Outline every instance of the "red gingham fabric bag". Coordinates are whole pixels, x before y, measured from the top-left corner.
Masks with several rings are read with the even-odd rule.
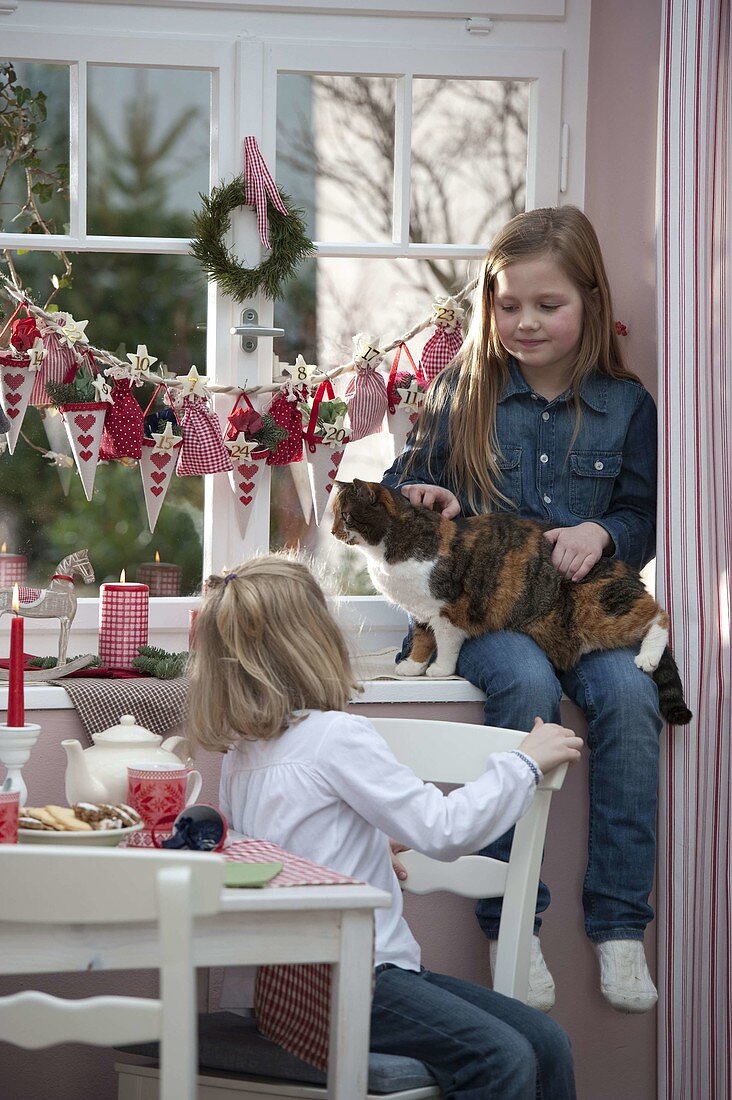
[[[426,343],[422,351],[419,365],[423,373],[425,380],[428,385],[432,382],[439,372],[449,365],[462,346],[463,340],[462,332],[458,326],[453,332],[448,332],[445,326],[437,325],[434,333]]]
[[[303,427],[302,414],[299,408],[299,401],[307,397],[308,393],[307,387],[302,387],[298,390],[290,391],[288,387],[284,387],[271,403],[267,412],[279,426],[285,429],[290,433],[266,459],[268,465],[273,466],[285,465],[300,461],[303,455]]]
[[[142,443],[144,431],[144,417],[142,409],[132,393],[132,384],[130,379],[121,378],[114,381],[112,388],[113,404],[108,407],[100,448],[99,461],[109,461],[123,458],[140,459],[142,452]]]
[[[388,404],[386,386],[383,376],[372,363],[358,361],[355,365],[355,373],[349,383],[346,393],[348,399],[348,413],[351,427],[350,438],[354,441],[379,432],[382,427]]]
[[[176,472],[179,476],[190,476],[210,474],[232,470],[229,454],[222,442],[221,429],[217,416],[203,400],[185,397],[183,401],[183,414],[182,427],[183,441],[179,451]]]

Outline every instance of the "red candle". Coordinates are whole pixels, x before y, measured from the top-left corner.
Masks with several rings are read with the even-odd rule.
[[[24,727],[24,621],[19,612],[19,603],[18,588],[17,583],[13,589],[13,616],[10,629],[10,650],[7,725],[11,727]]]

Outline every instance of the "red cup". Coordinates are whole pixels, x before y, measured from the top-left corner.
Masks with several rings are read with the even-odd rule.
[[[196,822],[205,821],[212,821],[221,826],[222,830],[221,838],[214,848],[204,850],[217,852],[223,850],[228,835],[228,824],[224,815],[215,807],[205,804],[190,805],[175,818],[161,819],[152,830],[153,847],[161,848],[163,840],[167,839],[175,833],[178,817],[189,816]]]
[[[13,844],[18,842],[18,825],[20,792],[16,790],[4,792],[0,792],[0,844]]]
[[[144,764],[128,766],[128,804],[139,813],[146,827],[151,828],[166,818],[175,818],[187,806],[194,802],[200,793],[202,782],[201,774],[181,764]]]

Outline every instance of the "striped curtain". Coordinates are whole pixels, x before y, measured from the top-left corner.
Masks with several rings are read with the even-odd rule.
[[[695,718],[688,730],[673,730],[668,739],[661,794],[658,898],[659,916],[659,1097],[669,1100],[729,1100],[732,1095],[731,759],[730,587],[732,582],[732,357],[729,211],[732,179],[730,168],[730,0],[665,0],[661,47],[658,192],[661,511],[658,570],[662,599],[671,614],[674,646]]]

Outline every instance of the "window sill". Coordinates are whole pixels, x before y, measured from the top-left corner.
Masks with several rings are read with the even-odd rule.
[[[364,683],[364,692],[353,699],[354,704],[389,703],[430,703],[483,701],[483,693],[464,680],[434,680],[426,679],[422,681],[371,681]],[[40,684],[25,687],[25,711],[73,709],[73,705],[69,697],[62,687]],[[0,712],[7,709],[7,686],[3,684],[0,688]]]

